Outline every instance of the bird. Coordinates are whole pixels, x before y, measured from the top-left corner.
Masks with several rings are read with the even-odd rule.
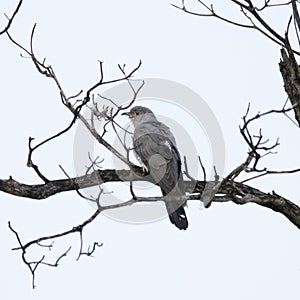
[[[127,112],[122,113],[130,118],[134,126],[133,139],[133,149],[140,161],[144,164],[154,181],[160,188],[165,199],[165,204],[171,223],[181,230],[186,230],[188,226],[188,222],[184,207],[186,201],[177,199],[185,195],[183,180],[183,176],[181,168],[182,165],[179,151],[176,145],[175,137],[168,126],[158,120],[153,112],[149,108],[142,106],[134,106]]]

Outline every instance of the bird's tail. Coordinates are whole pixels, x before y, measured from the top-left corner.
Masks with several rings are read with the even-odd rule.
[[[185,211],[183,206],[179,206],[179,208],[177,202],[173,203],[170,201],[171,202],[166,202],[166,206],[169,216],[171,223],[181,230],[186,230],[188,226],[188,222]]]

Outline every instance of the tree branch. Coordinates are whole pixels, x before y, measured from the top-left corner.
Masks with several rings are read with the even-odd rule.
[[[213,17],[218,19],[224,22],[240,27],[257,30],[275,43],[281,46],[281,47],[285,47],[285,37],[281,35],[269,25],[267,21],[260,16],[259,12],[271,6],[275,7],[285,5],[289,5],[295,1],[291,1],[288,3],[283,3],[274,5],[270,5],[267,1],[263,7],[259,8],[255,7],[251,1],[244,1],[248,3],[246,4],[240,1],[234,0],[231,1],[239,7],[241,12],[246,18],[249,21],[246,23],[242,23],[223,16],[216,12],[213,5],[208,5],[203,1],[197,0],[201,6],[210,13],[200,13],[190,10],[186,8],[185,1],[182,1],[182,6],[172,5],[186,13],[197,16],[202,17]],[[300,52],[292,48],[293,53],[300,55]],[[256,24],[252,19],[247,13],[247,12],[256,19]]]
[[[300,125],[300,71],[299,67],[289,43],[288,39],[287,37],[286,44],[286,48],[281,49],[281,59],[279,65],[280,70],[284,83],[284,87],[286,92],[293,107],[295,115],[295,119],[297,120],[299,127]]]
[[[20,0],[18,3],[18,4],[11,17],[10,18],[6,17],[8,18],[8,22],[3,30],[0,31],[0,35],[1,35],[8,31],[11,26],[13,21],[15,17],[19,11],[22,4],[23,0]]]
[[[146,180],[149,181],[149,177],[144,175],[142,169],[137,167],[135,173],[128,170],[96,170],[91,174],[75,178],[55,180],[43,184],[33,185],[29,185],[17,182],[11,178],[7,180],[0,180],[0,190],[7,193],[22,197],[26,197],[39,200],[47,198],[55,194],[67,191],[73,191],[82,188],[97,186],[105,182],[136,181]],[[214,202],[224,202],[231,201],[238,204],[254,203],[271,209],[282,214],[286,217],[296,226],[300,229],[300,209],[297,205],[273,192],[272,194],[263,192],[248,185],[229,180],[220,185],[217,192],[212,200]],[[197,184],[193,181],[185,181],[185,186],[186,192],[192,194],[186,196],[186,200],[197,200],[202,201],[201,194],[205,189],[207,184],[215,185],[215,182],[205,181],[197,181]],[[164,201],[163,197],[136,197],[136,200],[126,203],[122,202],[121,206],[127,206],[137,202],[141,202]],[[102,207],[102,209],[113,209],[121,205],[114,206]]]

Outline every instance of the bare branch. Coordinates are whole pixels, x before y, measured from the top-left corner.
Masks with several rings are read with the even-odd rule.
[[[276,171],[264,169],[265,170],[261,170],[262,174],[257,175],[250,178],[248,178],[240,182],[243,183],[248,182],[248,181],[256,179],[267,175],[276,174],[291,174],[300,172],[300,168],[296,168],[298,169],[288,170]],[[256,171],[258,171],[257,169]]]
[[[18,249],[17,247],[11,250],[21,250],[22,254],[21,254],[23,262],[28,268],[29,269],[32,276],[32,287],[35,288],[35,273],[39,265],[46,265],[52,267],[57,267],[61,259],[66,256],[71,249],[71,247],[68,248],[65,252],[60,255],[54,263],[49,263],[44,261],[45,257],[44,255],[40,260],[36,261],[28,261],[26,257],[26,251],[28,247],[27,244],[23,245],[19,236],[19,235],[16,230],[14,230],[10,222],[8,222],[8,226],[9,228],[15,235],[19,245]],[[42,247],[46,247],[45,246],[41,246],[39,242],[36,242],[35,244]]]
[[[3,30],[0,31],[0,35],[4,33],[8,32],[8,31],[11,26],[14,19],[19,11],[22,4],[23,0],[19,0],[18,4],[11,17],[6,17],[8,18],[8,22]]]
[[[87,91],[85,99],[86,103],[90,100],[90,96],[91,92],[100,86],[114,83],[129,79],[130,78],[131,78],[134,73],[141,67],[142,63],[142,61],[140,60],[138,65],[128,74],[124,77],[117,79],[110,80],[106,81],[103,81],[103,75],[102,62],[100,62],[100,71],[101,77],[100,75],[100,80]]]
[[[190,174],[188,168],[187,159],[185,155],[184,158],[184,165],[185,171],[183,172],[189,180],[194,181],[192,182],[196,182],[196,181]]]
[[[199,163],[201,167],[203,174],[203,179],[205,183],[207,179],[206,172],[206,171],[201,159],[200,155],[199,154],[198,159]]]
[[[92,256],[98,247],[99,248],[103,246],[103,243],[94,242],[92,248],[89,244],[87,251],[83,251],[83,234],[82,229],[80,232],[79,230],[80,240],[80,247],[79,254],[76,260],[78,261],[79,260],[81,256],[85,255],[86,256]]]
[[[26,197],[30,197],[34,199],[44,199],[56,193],[73,190],[84,187],[99,186],[99,177],[103,182],[114,182],[122,180],[131,181],[149,180],[149,176],[144,176],[140,167],[139,170],[139,175],[128,170],[97,170],[92,174],[82,177],[53,181],[39,185],[25,185],[17,182],[12,179],[6,181],[0,180],[0,190]],[[300,208],[286,199],[265,193],[247,185],[230,180],[229,179],[221,183],[213,201],[219,202],[217,196],[226,197],[227,201],[233,201],[241,205],[242,200],[237,201],[233,196],[234,195],[240,198],[248,194],[256,196],[253,202],[270,208],[281,213],[291,220],[291,222],[300,228]],[[187,193],[193,193],[187,196],[186,200],[193,200],[201,198],[201,194],[204,190],[209,181],[198,181],[196,183],[189,181],[185,181],[185,188]],[[138,202],[164,201],[163,197],[136,197],[136,199],[132,199],[128,201],[113,205],[101,207],[102,210],[131,205]],[[36,240],[35,242],[40,242],[62,236],[64,233]],[[71,233],[75,232],[79,232],[78,227],[75,227],[67,232]],[[293,210],[289,213],[285,206],[294,206]],[[96,217],[101,212],[97,211],[92,219]],[[210,183],[215,186],[215,180]],[[80,184],[76,184],[77,180]],[[24,194],[20,193],[24,190]],[[221,201],[224,202],[224,197]],[[199,195],[194,196],[195,193]]]
[[[93,245],[94,246],[89,245],[87,251],[81,252],[81,255],[92,256],[98,247],[99,248],[103,246],[103,243],[94,242]]]
[[[32,148],[31,143],[34,139],[35,138],[29,137],[28,142],[28,146],[29,150],[27,162],[27,167],[30,167],[34,169],[37,174],[45,183],[49,182],[49,178],[48,180],[40,171],[37,165],[34,164],[32,160],[32,154],[34,149]]]
[[[214,17],[223,21],[230,24],[241,27],[253,29],[253,25],[245,24],[233,21],[222,16],[215,12],[215,11],[212,5],[210,6],[206,5],[203,1],[197,1],[209,11],[209,13],[199,13],[188,10],[184,4],[184,0],[182,6],[182,7],[176,6],[178,5],[171,4],[172,6],[185,12],[186,13],[197,16],[204,17]]]
[[[300,18],[296,2],[295,0],[293,0],[292,2],[291,0],[292,6],[294,19],[296,24],[297,24],[298,31],[296,29],[296,33],[297,32],[300,31]]]
[[[291,4],[294,0],[293,0],[286,2],[274,4],[270,4],[270,0],[265,0],[265,3],[259,8],[260,7],[256,7],[254,8],[258,11],[266,10],[264,9],[270,8],[274,8],[283,6],[287,6]]]
[[[81,104],[76,107],[72,105],[69,100],[74,96],[67,97],[63,90],[62,86],[59,81],[52,67],[50,66],[45,66],[44,61],[40,62],[36,57],[34,53],[33,44],[33,40],[36,24],[35,24],[32,31],[31,35],[30,44],[30,51],[26,49],[15,41],[9,34],[9,37],[12,42],[26,52],[31,58],[35,66],[40,73],[45,76],[52,79],[55,83],[60,93],[61,99],[64,104],[71,112],[74,116],[74,123],[77,117],[80,119],[97,141],[105,147],[109,151],[130,167],[134,166],[118,151],[107,142],[93,127],[80,113],[81,109],[90,101],[90,95],[93,90],[101,86],[122,81],[127,80],[132,77],[135,72],[139,69],[142,63],[141,62],[127,74],[122,71],[123,77],[111,80],[104,81],[103,77],[103,73],[102,62],[100,62],[100,78],[98,82],[90,88],[88,90],[84,99]],[[142,85],[136,92],[137,94],[142,86]],[[71,126],[74,124],[73,122],[69,125]],[[133,101],[135,100],[136,94],[135,95]]]
[[[182,1],[182,6],[171,5],[189,14],[201,17],[213,17],[230,24],[240,27],[257,30],[275,43],[282,47],[286,47],[286,40],[285,36],[280,35],[277,31],[272,28],[264,18],[262,18],[259,12],[269,7],[276,7],[290,4],[295,2],[291,1],[287,3],[275,4],[273,5],[269,4],[269,1],[265,1],[265,4],[260,8],[255,7],[251,1],[247,1],[246,0],[247,4],[236,0],[232,0],[233,3],[237,5],[242,13],[246,18],[250,22],[246,23],[241,23],[225,17],[216,12],[212,4],[209,6],[202,1],[197,0],[201,7],[208,11],[208,13],[200,13],[193,11],[187,9],[185,5],[185,1]],[[292,48],[292,52],[300,56],[300,52]],[[251,15],[255,18],[256,24],[250,16]],[[249,15],[245,12],[248,12],[250,15]]]

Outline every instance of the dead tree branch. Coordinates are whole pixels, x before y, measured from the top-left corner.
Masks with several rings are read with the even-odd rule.
[[[201,17],[213,17],[221,20],[227,23],[240,27],[256,30],[258,31],[274,42],[282,47],[281,52],[281,60],[279,64],[280,70],[284,83],[285,90],[291,102],[295,114],[295,118],[300,126],[300,73],[298,64],[294,55],[300,55],[300,52],[291,46],[288,35],[289,31],[289,27],[293,17],[295,26],[295,33],[299,42],[300,19],[297,5],[298,1],[294,0],[278,3],[271,3],[271,1],[264,1],[264,4],[260,7],[255,6],[252,1],[239,1],[235,0],[229,1],[237,6],[245,19],[245,23],[241,23],[221,15],[220,13],[217,13],[213,5],[209,5],[204,1],[198,0],[200,7],[204,9],[206,13],[192,11],[188,9],[185,3],[185,0],[182,0],[182,6],[172,5],[186,13]],[[285,34],[279,34],[262,15],[261,12],[270,8],[281,7],[284,6],[290,6],[291,10],[291,16],[288,22]]]
[[[270,7],[276,7],[290,4],[295,1],[289,1],[288,3],[274,4],[273,5],[269,3],[271,1],[265,1],[265,3],[262,7],[258,8],[250,1],[246,1],[245,0],[246,4],[241,1],[234,0],[229,1],[237,5],[240,11],[245,18],[245,23],[243,23],[236,21],[224,16],[217,12],[212,4],[208,5],[203,1],[198,0],[199,5],[204,9],[207,13],[198,12],[190,10],[187,7],[184,0],[183,0],[181,6],[171,4],[176,8],[181,10],[185,13],[201,17],[213,17],[222,21],[230,24],[236,26],[244,28],[256,30],[274,42],[282,47],[285,47],[285,37],[281,35],[269,25],[268,21],[265,20],[260,14],[260,12]],[[295,49],[292,49],[293,53],[300,55],[300,52]]]
[[[20,237],[18,233],[12,226],[10,222],[8,222],[8,226],[9,228],[15,235],[19,245],[18,249],[17,247],[11,250],[21,250],[22,254],[21,255],[24,263],[29,269],[32,276],[32,288],[35,288],[35,275],[38,267],[42,265],[45,265],[49,267],[58,267],[60,260],[68,254],[71,249],[71,247],[70,247],[58,257],[54,263],[50,263],[45,261],[45,255],[43,255],[41,259],[37,261],[31,261],[27,260],[26,255],[26,251],[28,247],[27,245],[23,245],[21,241]],[[42,245],[38,242],[34,243],[41,247],[45,247],[50,248],[53,246],[46,246]]]
[[[4,192],[22,197],[27,197],[39,200],[45,199],[55,194],[67,191],[76,191],[76,189],[94,186],[98,186],[100,177],[102,183],[110,182],[133,181],[149,180],[149,177],[145,175],[140,167],[135,174],[129,170],[99,170],[95,171],[91,174],[75,178],[55,180],[47,183],[36,185],[27,185],[16,181],[11,178],[7,180],[0,180],[0,190]],[[245,204],[251,202],[270,208],[281,213],[291,220],[294,225],[300,228],[300,209],[297,205],[273,192],[271,194],[260,191],[252,187],[232,180],[228,177],[227,180],[220,185],[215,197],[212,201],[217,202],[232,201],[239,204]],[[193,181],[185,181],[185,188],[187,193],[186,200],[197,200],[201,201],[201,194],[205,188],[207,183],[213,184],[216,182],[204,181],[197,181],[197,184]],[[162,197],[136,197],[135,201],[138,202],[164,201]],[[119,205],[130,205],[135,202],[123,202]],[[291,215],[286,207],[294,206]],[[102,207],[102,209],[113,209],[117,206],[109,206],[107,207]],[[249,200],[249,195],[254,196],[253,200]],[[242,198],[246,196],[248,194],[248,198]],[[291,170],[290,173],[297,171]],[[37,240],[39,242],[44,240]]]
[[[9,17],[6,15],[4,16],[6,16],[8,20],[8,21],[6,25],[3,30],[0,31],[0,35],[4,34],[4,33],[8,32],[8,31],[11,26],[14,19],[18,13],[20,9],[23,2],[23,0],[19,0],[19,1],[16,8],[15,9],[11,17]]]
[[[285,90],[293,107],[295,115],[295,119],[297,120],[299,127],[300,125],[300,71],[299,66],[296,60],[293,52],[291,49],[288,38],[288,36],[286,40],[286,45],[285,49],[281,49],[281,60],[279,64],[280,71],[283,79],[284,85]]]

